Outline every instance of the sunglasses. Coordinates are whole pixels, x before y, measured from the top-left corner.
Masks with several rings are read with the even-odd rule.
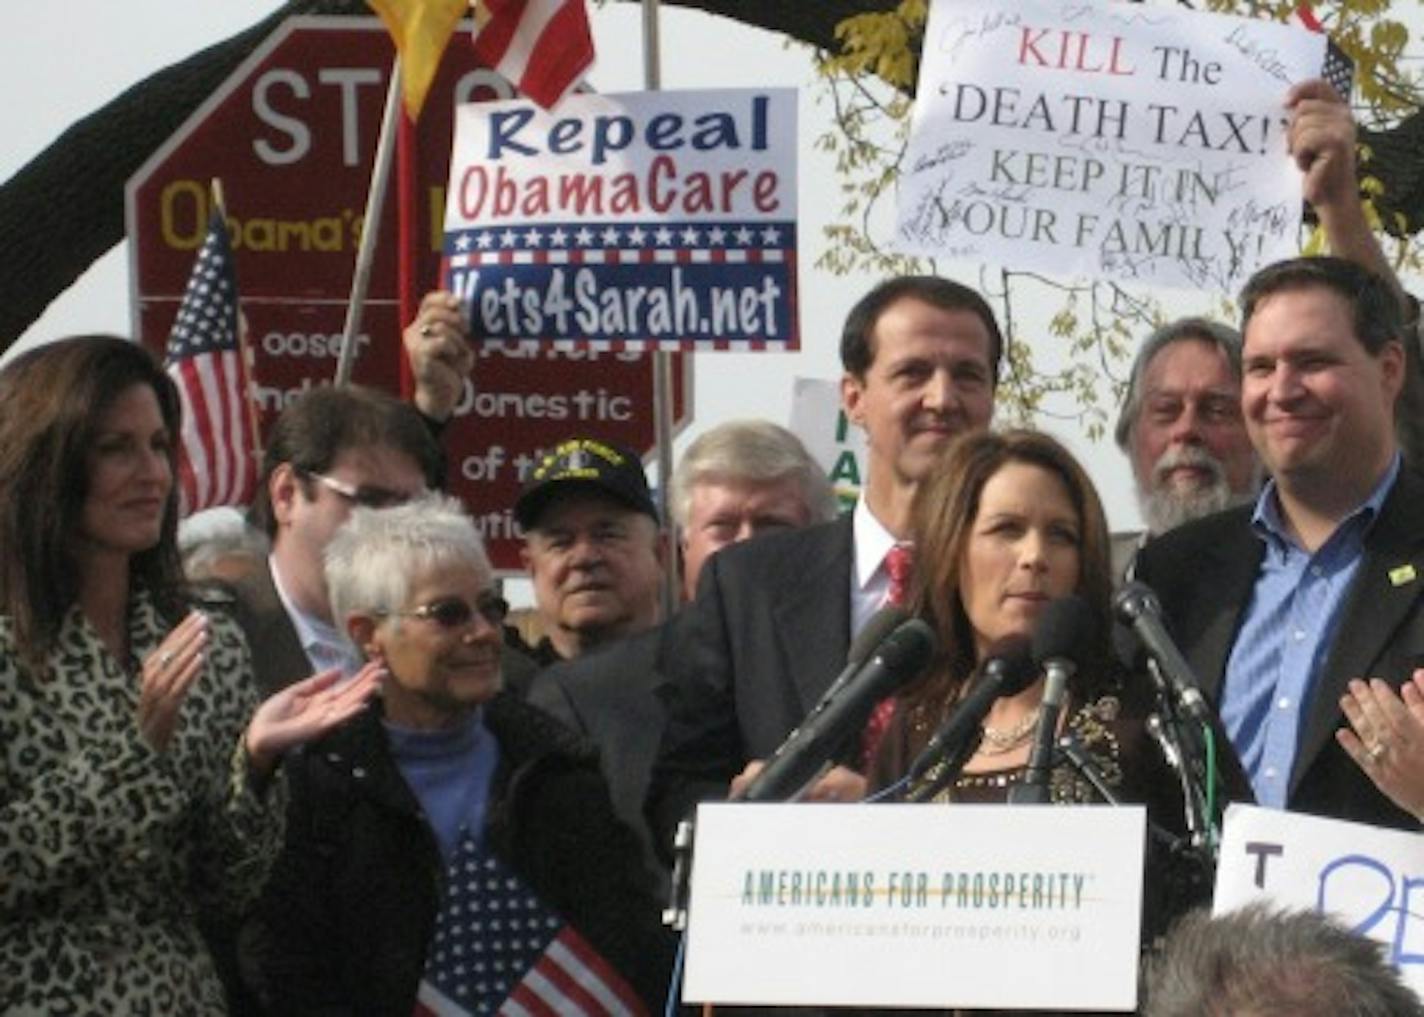
[[[385,488],[373,486],[356,486],[329,476],[312,471],[302,470],[302,475],[314,480],[352,504],[366,508],[381,509],[402,505],[410,501],[413,495]]]
[[[382,612],[382,614],[404,617],[414,617],[434,622],[444,629],[452,630],[461,628],[469,624],[477,614],[490,625],[497,628],[502,624],[509,612],[509,604],[501,597],[491,592],[480,596],[473,606],[461,596],[444,598],[407,610]]]

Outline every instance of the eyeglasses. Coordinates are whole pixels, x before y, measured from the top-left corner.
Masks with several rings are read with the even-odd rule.
[[[391,615],[403,617],[415,617],[432,621],[447,630],[459,629],[469,624],[477,614],[491,626],[498,628],[508,615],[509,605],[503,598],[493,593],[481,594],[473,606],[462,597],[447,597],[407,610],[381,612],[382,615]]]
[[[314,480],[354,505],[375,509],[387,508],[405,504],[413,498],[412,494],[374,486],[356,486],[329,476],[314,471],[302,470],[302,474]]]

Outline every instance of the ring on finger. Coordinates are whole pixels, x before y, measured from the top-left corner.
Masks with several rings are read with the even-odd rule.
[[[432,337],[435,333],[435,327],[429,323],[423,323],[419,329],[419,334],[424,337]]]
[[[174,654],[170,651],[165,651],[159,654],[158,660],[159,666],[164,669],[170,666],[174,659]]]
[[[1386,742],[1382,741],[1376,741],[1367,748],[1367,754],[1371,762],[1377,763],[1382,759],[1387,752],[1388,746]]]

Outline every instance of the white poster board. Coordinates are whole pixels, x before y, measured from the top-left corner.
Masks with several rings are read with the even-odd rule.
[[[1136,1000],[1146,812],[1139,807],[966,805],[704,804],[698,810],[690,901],[685,1001],[736,1004],[1087,1009],[1131,1011]]]
[[[1322,73],[1326,38],[1301,27],[1195,11],[1179,6],[1069,0],[934,0],[930,10],[909,145],[898,198],[897,247],[910,252],[1062,274],[1104,275],[1116,280],[1233,292],[1256,267],[1296,253],[1302,205],[1300,175],[1286,151],[1284,97],[1291,84]]]
[[[1352,930],[1384,944],[1389,958],[1415,993],[1424,996],[1424,837],[1418,834],[1252,806],[1232,805],[1226,811],[1213,910],[1218,914],[1264,899],[1285,907],[1328,912]]]

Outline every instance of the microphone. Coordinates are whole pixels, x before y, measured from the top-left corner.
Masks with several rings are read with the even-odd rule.
[[[1045,672],[1044,691],[1034,738],[1023,783],[1010,789],[1009,802],[1015,804],[1042,804],[1048,802],[1048,779],[1052,764],[1058,723],[1066,695],[1068,681],[1077,669],[1076,660],[1090,644],[1090,635],[1096,626],[1091,609],[1081,597],[1072,595],[1049,602],[1036,624],[1032,642],[1034,660]]]
[[[813,777],[847,735],[863,728],[876,703],[922,672],[935,649],[935,637],[929,626],[918,618],[902,622],[836,692],[828,694],[780,746],[745,790],[742,801],[786,801]]]
[[[1210,724],[1211,711],[1200,691],[1190,666],[1168,633],[1162,619],[1161,605],[1152,589],[1144,583],[1134,581],[1126,584],[1113,598],[1113,609],[1118,619],[1132,628],[1169,687],[1178,707],[1189,717],[1198,723]]]
[[[830,684],[808,716],[813,715],[826,707],[829,702],[860,669],[866,660],[893,632],[910,619],[910,614],[902,607],[888,604],[872,615],[852,642],[847,652],[847,662],[845,667]]]
[[[1015,695],[1027,688],[1037,675],[1030,652],[1029,640],[1022,636],[1009,636],[991,647],[979,676],[909,768],[906,779],[910,781],[919,779],[939,760],[951,754],[962,757],[964,748],[977,731],[984,717],[997,699]]]

